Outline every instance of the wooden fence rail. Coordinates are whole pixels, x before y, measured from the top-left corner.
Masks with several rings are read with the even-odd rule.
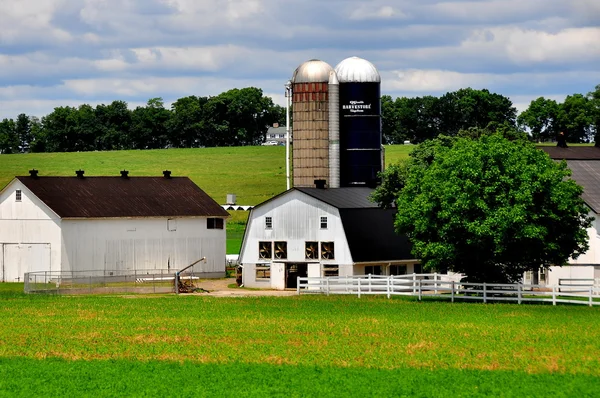
[[[372,275],[340,277],[298,277],[297,294],[332,294],[369,295],[385,295],[389,298],[395,295],[414,296],[421,300],[425,297],[436,297],[449,299],[453,302],[457,300],[490,302],[499,301],[516,302],[520,304],[527,302],[551,302],[554,306],[558,303],[584,304],[589,306],[600,305],[600,287],[578,285],[570,291],[565,291],[565,286],[549,286],[526,284],[504,284],[472,283],[460,282],[461,275],[456,276],[441,274],[412,274],[397,276],[378,276]]]

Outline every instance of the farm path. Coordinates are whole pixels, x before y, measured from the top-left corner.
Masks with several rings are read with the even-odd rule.
[[[230,297],[237,296],[241,297],[256,296],[291,296],[296,295],[296,290],[287,290],[283,291],[267,289],[252,290],[241,288],[229,288],[228,286],[236,283],[234,278],[225,278],[223,279],[204,279],[196,283],[196,287],[206,290],[209,293],[190,293],[196,295],[223,297]]]

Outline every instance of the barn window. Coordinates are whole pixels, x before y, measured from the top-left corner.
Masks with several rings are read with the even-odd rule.
[[[270,278],[270,265],[266,264],[257,264],[256,269],[256,280],[269,280]]]
[[[403,275],[407,274],[407,266],[405,265],[391,265],[390,268],[390,275]]]
[[[16,190],[15,193],[15,200],[20,202],[22,199],[22,191],[20,190]]]
[[[323,277],[335,277],[339,276],[339,267],[338,265],[328,264],[323,264]]]
[[[207,229],[223,229],[224,227],[224,222],[222,218],[208,218],[207,221]]]
[[[375,275],[381,275],[382,273],[382,267],[379,265],[376,265],[372,266],[365,266],[365,274],[368,275],[368,274]]]
[[[275,246],[274,253],[274,257],[277,259],[287,259],[287,242],[275,242],[274,245]]]
[[[272,229],[272,217],[265,217],[265,229]]]
[[[326,216],[321,216],[320,219],[320,228],[323,229],[327,229],[328,227],[328,220]]]
[[[321,259],[326,260],[332,260],[335,258],[334,249],[334,242],[321,242]]]
[[[272,242],[268,241],[260,241],[259,244],[259,258],[264,259],[272,259]]]
[[[318,242],[314,242],[309,241],[305,242],[305,259],[309,259],[316,260],[319,258],[318,246],[319,246]]]

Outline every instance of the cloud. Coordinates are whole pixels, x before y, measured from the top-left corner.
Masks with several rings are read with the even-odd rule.
[[[409,17],[401,11],[401,10],[389,5],[378,6],[374,6],[370,4],[363,4],[352,12],[350,15],[350,20],[366,20],[389,19],[404,19]]]

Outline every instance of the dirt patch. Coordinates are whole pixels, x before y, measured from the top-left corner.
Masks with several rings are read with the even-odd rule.
[[[235,278],[225,278],[223,279],[203,279],[195,283],[195,287],[208,291],[208,293],[190,293],[196,295],[222,297],[234,297],[263,296],[292,296],[297,294],[295,290],[286,290],[282,291],[278,290],[263,289],[257,290],[234,287],[236,288],[230,288],[227,286],[235,284]]]

